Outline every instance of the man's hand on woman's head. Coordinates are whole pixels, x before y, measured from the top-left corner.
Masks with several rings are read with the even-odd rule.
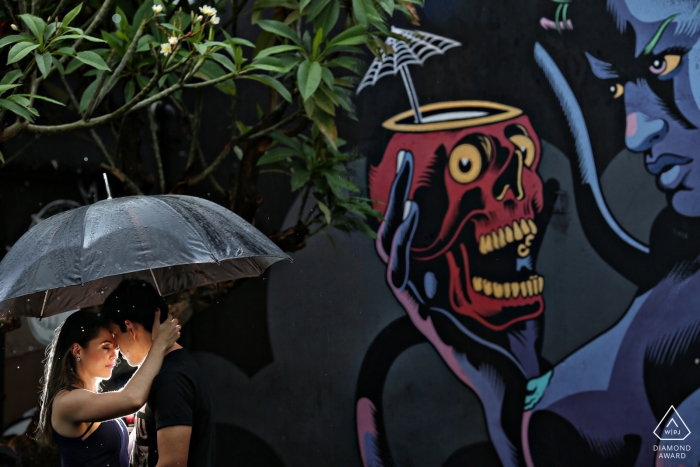
[[[158,344],[162,344],[165,351],[172,346],[178,339],[180,336],[181,325],[180,327],[178,320],[169,313],[165,321],[160,322],[160,309],[156,309],[154,317],[154,321],[152,331],[152,337],[154,345]]]

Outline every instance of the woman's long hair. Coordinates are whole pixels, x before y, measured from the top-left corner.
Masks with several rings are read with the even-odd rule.
[[[85,349],[91,340],[96,338],[102,328],[106,328],[104,321],[95,313],[83,310],[72,313],[54,332],[54,338],[46,349],[44,364],[44,374],[41,380],[40,411],[40,416],[36,432],[36,440],[43,444],[50,445],[55,442],[51,430],[52,403],[58,392],[71,386],[83,388],[84,384],[76,372],[76,362],[71,349],[76,342]]]

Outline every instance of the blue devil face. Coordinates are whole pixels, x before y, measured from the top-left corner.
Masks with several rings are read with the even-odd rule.
[[[596,76],[609,82],[611,95],[624,99],[626,114],[626,145],[630,150],[643,154],[647,170],[657,177],[658,187],[669,194],[673,208],[680,214],[691,217],[700,216],[700,5],[696,0],[608,0],[608,5],[621,31],[629,27],[633,28],[636,39],[636,54],[624,63],[606,63],[587,54],[593,72]]]

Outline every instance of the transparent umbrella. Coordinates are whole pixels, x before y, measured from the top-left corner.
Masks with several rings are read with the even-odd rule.
[[[381,59],[374,59],[357,89],[358,95],[366,86],[373,86],[380,79],[385,76],[400,73],[410,101],[416,123],[422,123],[423,119],[418,99],[408,67],[410,65],[423,65],[428,58],[437,55],[441,55],[451,48],[461,46],[461,43],[451,39],[422,31],[402,29],[392,26],[391,31],[395,34],[401,36],[403,40],[391,37],[386,42],[395,52],[388,54],[381,52]]]
[[[232,212],[210,201],[190,196],[164,195],[125,197],[105,200],[57,214],[37,224],[18,240],[0,263],[0,315],[22,315],[36,317],[47,317],[66,311],[102,304],[111,291],[125,278],[138,278],[151,283],[163,296],[203,285],[260,275],[272,264],[283,259],[292,260],[264,235]]]

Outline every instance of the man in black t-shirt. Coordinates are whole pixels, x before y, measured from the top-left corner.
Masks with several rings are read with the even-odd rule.
[[[167,466],[214,467],[214,425],[211,417],[210,396],[200,369],[190,354],[178,344],[174,344],[165,356],[161,370],[152,383],[147,404],[135,416],[135,441],[131,459],[131,467],[163,467]],[[101,311],[108,321],[110,329],[115,336],[122,354],[131,366],[138,366],[143,362],[152,344],[151,330],[156,309],[167,311],[167,304],[151,285],[142,281],[128,280],[123,282],[109,295]],[[161,313],[161,320],[167,319],[167,313]]]

